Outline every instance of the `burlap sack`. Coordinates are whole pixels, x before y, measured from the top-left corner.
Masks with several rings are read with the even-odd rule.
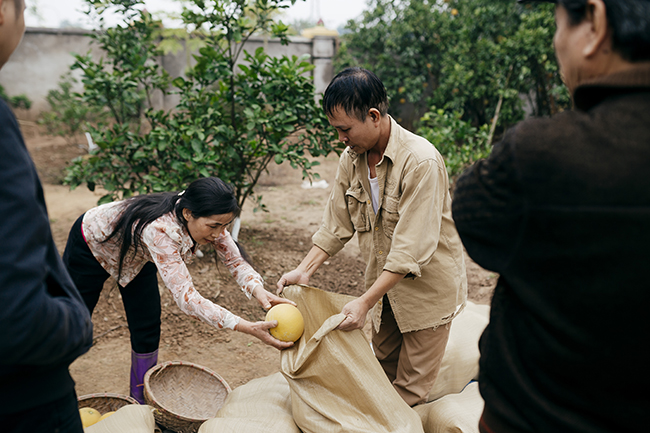
[[[433,401],[446,395],[460,393],[470,381],[478,379],[479,365],[479,354],[478,342],[482,333],[489,322],[489,306],[476,304],[468,301],[466,307],[452,322],[450,334],[437,379],[426,401]]]
[[[112,415],[103,420],[84,429],[84,433],[153,433],[157,430],[153,414],[153,407],[146,405],[129,404],[120,408]]]
[[[335,329],[345,317],[339,313],[343,306],[354,298],[305,286],[288,286],[284,291],[286,297],[296,302],[305,320],[305,330],[303,335],[293,347],[282,352],[281,369],[288,381],[291,392],[292,413],[296,425],[305,433],[407,433],[423,432],[419,415],[403,401],[390,383],[374,355],[362,330],[346,332]]]
[[[203,422],[197,433],[301,433],[293,419],[291,409],[290,390],[289,385],[283,375],[279,372],[269,376],[252,380],[234,390],[228,397],[214,419]]]
[[[470,382],[461,393],[447,395],[432,402],[416,406],[414,410],[420,415],[425,433],[479,433],[478,426],[479,420],[483,410],[484,402],[479,392],[478,386],[478,382]]]

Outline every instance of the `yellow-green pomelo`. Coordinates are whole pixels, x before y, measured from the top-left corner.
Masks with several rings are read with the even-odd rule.
[[[92,408],[89,407],[79,408],[79,411],[83,427],[85,428],[90,426],[98,422],[101,417],[100,412]]]
[[[275,327],[270,329],[270,334],[281,341],[294,342],[300,338],[304,330],[304,320],[298,308],[290,304],[277,304],[267,311],[266,321],[278,320],[278,325]]]

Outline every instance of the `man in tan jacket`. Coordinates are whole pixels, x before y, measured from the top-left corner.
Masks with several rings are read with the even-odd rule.
[[[341,312],[347,316],[338,328],[346,331],[363,328],[369,310],[373,326],[372,341],[375,353],[389,379],[399,394],[411,406],[425,402],[437,376],[448,338],[451,321],[464,307],[467,294],[467,284],[462,245],[451,216],[451,200],[447,173],[442,156],[428,141],[402,128],[387,113],[388,101],[384,85],[372,72],[359,68],[349,68],[338,74],[329,85],[324,95],[323,104],[330,123],[339,132],[339,139],[348,146],[341,156],[336,177],[320,229],[313,236],[313,247],[298,267],[282,276],[277,284],[279,292],[287,284],[306,284],[323,262],[336,253],[357,233],[361,252],[367,265],[365,278],[367,291],[363,295],[347,304]]]

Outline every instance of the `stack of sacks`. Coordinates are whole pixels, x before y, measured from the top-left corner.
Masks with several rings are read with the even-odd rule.
[[[478,382],[473,381],[469,384],[459,393],[447,395],[429,403],[416,406],[414,410],[420,415],[425,433],[479,433],[478,425],[480,417],[482,413],[484,404],[478,389]]]
[[[478,433],[478,424],[483,408],[484,402],[480,395],[477,382],[479,370],[479,354],[478,342],[483,331],[488,324],[490,306],[467,302],[465,309],[453,320],[448,343],[439,374],[435,384],[429,395],[428,403],[417,406],[414,409],[421,417],[425,433]]]
[[[294,421],[291,408],[290,388],[288,383],[282,374],[278,372],[269,376],[252,380],[245,384],[235,389],[230,393],[221,409],[217,412],[217,417],[204,422],[199,429],[198,433],[254,432],[301,433]]]

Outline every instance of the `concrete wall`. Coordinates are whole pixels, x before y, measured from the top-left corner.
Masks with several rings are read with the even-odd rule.
[[[93,45],[86,30],[65,29],[28,28],[21,43],[0,72],[0,82],[9,96],[24,94],[33,102],[31,110],[26,114],[27,118],[35,119],[41,111],[48,110],[49,106],[45,98],[49,90],[57,88],[61,75],[67,73],[74,60],[73,53],[84,54],[90,50],[95,58],[102,57],[102,51]],[[278,40],[261,37],[253,37],[247,43],[245,49],[251,52],[262,45],[270,56],[309,55],[315,67],[312,73],[317,94],[323,92],[333,76],[332,60],[338,44],[337,37],[317,36],[312,39],[303,37],[291,37],[289,45],[281,45]],[[159,60],[162,66],[174,77],[183,75],[188,65],[188,60],[192,57],[182,50],[164,56]],[[160,94],[154,104],[169,109],[176,105],[177,97],[172,95],[164,98]],[[79,79],[79,70],[72,73]]]

